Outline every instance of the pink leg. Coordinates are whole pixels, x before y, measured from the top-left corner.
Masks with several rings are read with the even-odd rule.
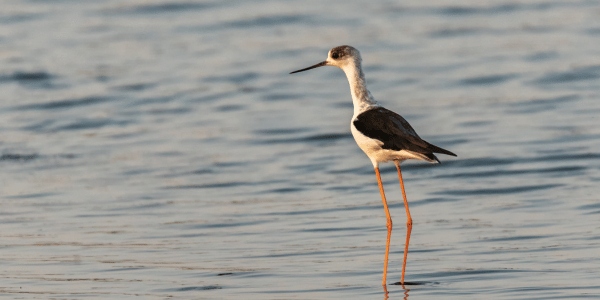
[[[390,245],[391,236],[392,230],[392,220],[387,203],[380,174],[378,167],[375,167],[375,172],[377,179],[378,185],[382,200],[387,220],[387,232],[386,249],[384,259],[384,266],[383,273],[382,284],[385,288],[386,284],[387,272],[388,260]]]
[[[409,244],[412,228],[412,220],[409,209],[408,202],[406,195],[399,161],[394,161],[397,169],[399,181],[403,197],[407,218],[407,229],[405,245],[404,252],[404,258],[402,267],[402,271],[400,285],[404,285],[405,272],[408,252]]]

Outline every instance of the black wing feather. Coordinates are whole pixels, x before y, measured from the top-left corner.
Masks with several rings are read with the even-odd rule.
[[[431,159],[438,160],[433,153],[439,153],[456,156],[456,154],[444,149],[431,144],[421,139],[408,122],[401,116],[392,111],[382,107],[378,107],[366,111],[358,115],[356,119],[353,123],[357,130],[366,136],[383,142],[382,148],[396,151],[407,150],[425,155]]]

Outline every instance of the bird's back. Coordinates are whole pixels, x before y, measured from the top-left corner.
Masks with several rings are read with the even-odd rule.
[[[398,152],[403,151],[417,155],[416,159],[421,159],[429,161],[439,161],[433,153],[440,153],[455,156],[455,154],[449,151],[431,144],[420,138],[416,132],[408,122],[401,115],[382,107],[375,107],[361,113],[354,118],[353,125],[361,134],[369,138],[380,142],[381,150],[386,150]]]

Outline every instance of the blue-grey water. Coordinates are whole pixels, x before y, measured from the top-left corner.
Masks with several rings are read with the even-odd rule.
[[[154,1],[7,0],[0,4],[0,298],[15,299],[385,299],[380,283],[386,233],[385,218],[371,164],[349,135],[352,106],[347,80],[339,69],[328,67],[290,76],[289,72],[324,60],[329,48],[347,43],[361,50],[370,90],[380,103],[404,116],[424,139],[458,154],[457,158],[440,155],[441,165],[405,162],[404,177],[414,223],[406,280],[420,285],[398,286],[404,242],[405,214],[393,164],[383,167],[382,173],[395,225],[388,278],[389,299],[599,299],[600,290],[600,4],[596,1],[376,1]]]

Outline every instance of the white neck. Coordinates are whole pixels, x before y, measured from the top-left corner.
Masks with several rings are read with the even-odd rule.
[[[346,75],[350,85],[351,94],[353,102],[354,110],[354,116],[355,116],[374,106],[378,106],[376,101],[368,90],[366,86],[366,81],[364,75],[362,71],[361,64],[360,60],[356,60],[351,63],[347,64],[342,68]]]

